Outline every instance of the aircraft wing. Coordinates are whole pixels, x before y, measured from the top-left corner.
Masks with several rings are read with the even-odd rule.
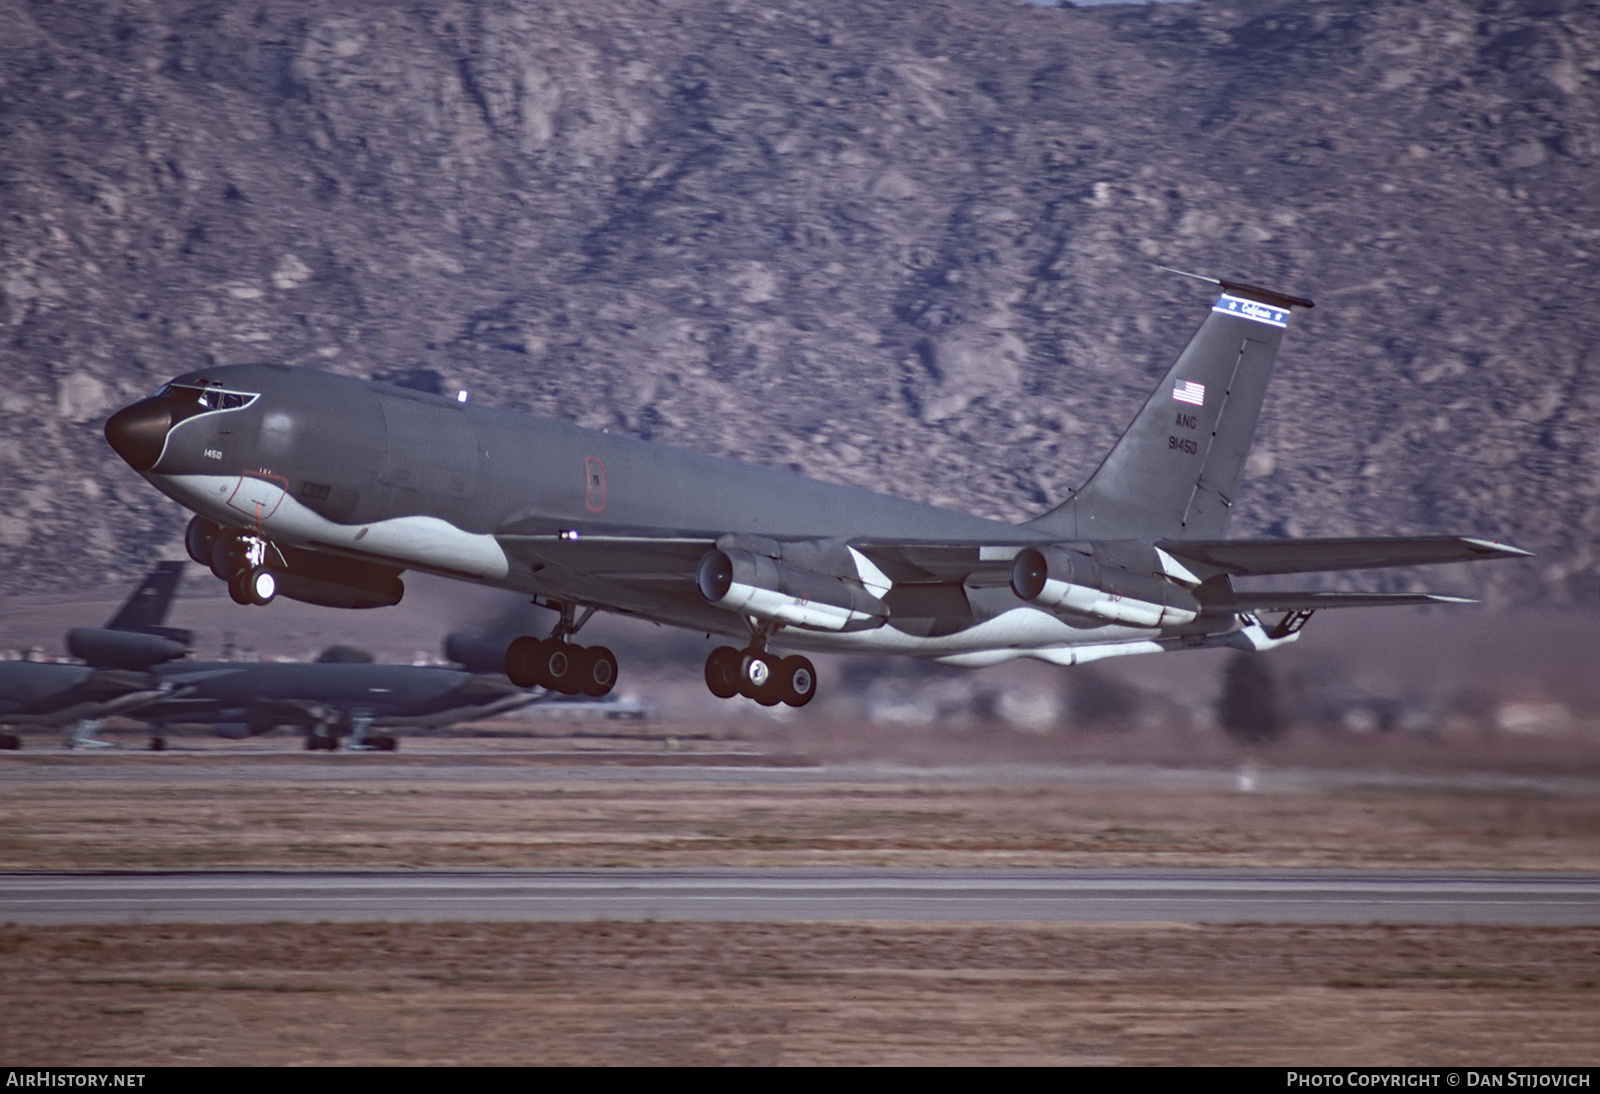
[[[1151,565],[1151,554],[1170,556],[1163,569],[1189,572],[1203,583],[1196,591],[1205,614],[1212,616],[1269,611],[1303,612],[1338,607],[1408,606],[1472,601],[1432,594],[1295,591],[1238,592],[1231,587],[1230,577],[1404,566],[1527,556],[1528,552],[1489,540],[1467,537],[1399,537],[1286,540],[1164,540],[1156,544],[1116,541],[1071,546],[1091,549],[1102,563],[1137,573]],[[589,536],[574,531],[497,535],[507,552],[533,570],[536,580],[568,597],[643,616],[713,629],[730,616],[701,597],[695,582],[696,567],[708,551],[744,540],[760,553],[788,558],[790,547],[802,547],[795,557],[805,559],[805,542],[744,536],[715,536],[641,530]],[[1030,540],[1003,542],[897,540],[871,537],[842,541],[808,541],[818,549],[853,552],[861,579],[871,587],[873,566],[894,587],[891,593],[878,592],[898,620],[967,618],[966,589],[1009,586],[1013,561]]]
[[[600,578],[636,581],[691,580],[701,557],[715,546],[715,537],[666,534],[616,534],[579,536],[575,533],[537,534],[501,534],[495,537],[509,555],[527,564],[537,573],[545,569],[566,570]]]
[[[695,571],[703,556],[725,536],[641,532],[634,534],[578,535],[569,533],[547,534],[496,534],[505,551],[547,578],[620,583],[637,587],[677,585],[692,593]],[[1003,586],[1009,582],[1010,564],[1021,544],[991,546],[974,542],[939,542],[851,539],[847,545],[858,550],[897,584],[957,584]]]
[[[1163,540],[1156,545],[1168,554],[1231,575],[1264,575],[1407,566],[1530,556],[1531,552],[1493,541],[1469,537],[1401,537],[1393,538],[1339,538],[1288,540]]]
[[[384,727],[440,728],[471,719],[486,719],[529,705],[543,697],[543,692],[519,689],[507,691],[503,690],[492,698],[487,689],[475,696],[463,691],[460,704],[426,715],[400,713],[373,718],[373,725]]]
[[[1477,602],[1467,598],[1437,594],[1294,591],[1266,592],[1234,592],[1226,599],[1202,600],[1207,614],[1233,614],[1269,611],[1308,611],[1328,608],[1412,606],[1430,604],[1468,604]]]
[[[976,543],[898,542],[883,540],[851,541],[897,584],[962,584],[978,587],[999,587],[1009,584],[1012,561],[1023,544],[989,545]]]

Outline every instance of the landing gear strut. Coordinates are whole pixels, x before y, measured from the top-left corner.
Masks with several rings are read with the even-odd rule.
[[[278,576],[267,563],[271,544],[260,536],[227,530],[198,516],[191,520],[185,535],[186,550],[194,560],[208,566],[217,577],[227,583],[231,599],[242,605],[265,605],[274,599],[278,591]]]
[[[570,643],[566,639],[580,629],[594,613],[594,608],[587,609],[581,618],[574,619],[574,606],[568,602],[557,605],[561,615],[551,636],[543,641],[523,635],[512,642],[507,651],[505,668],[506,674],[516,686],[524,688],[538,686],[567,695],[583,694],[593,697],[603,697],[613,689],[619,672],[615,655],[606,647],[585,647]]]

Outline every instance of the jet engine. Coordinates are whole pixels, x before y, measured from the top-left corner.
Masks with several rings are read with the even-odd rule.
[[[1019,598],[1043,607],[1061,609],[1108,622],[1144,627],[1178,626],[1194,621],[1200,611],[1200,604],[1188,591],[1157,575],[1102,564],[1084,552],[1058,548],[1025,548],[1013,560],[1010,577],[1011,588]]]
[[[732,546],[710,550],[700,561],[696,574],[697,587],[706,600],[722,608],[802,628],[840,632],[870,629],[880,626],[889,618],[889,609],[883,600],[869,592],[860,581],[803,568],[777,557]]]
[[[469,672],[481,674],[501,674],[505,671],[508,647],[512,639],[502,635],[498,637],[475,632],[458,631],[447,634],[444,644],[444,653],[449,660],[460,665]]]
[[[189,653],[192,639],[191,632],[175,628],[153,627],[143,630],[127,630],[104,628],[76,628],[68,632],[67,645],[69,652],[96,668],[145,671],[156,665],[184,657]]]

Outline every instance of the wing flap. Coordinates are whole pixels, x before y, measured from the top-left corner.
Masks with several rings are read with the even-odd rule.
[[[1221,615],[1270,611],[1307,611],[1335,608],[1415,606],[1430,604],[1468,604],[1477,602],[1471,599],[1439,594],[1419,593],[1385,593],[1285,591],[1281,592],[1233,592],[1230,598],[1203,602],[1206,615]]]
[[[1396,537],[1392,538],[1343,538],[1288,540],[1161,541],[1157,546],[1170,554],[1231,575],[1262,575],[1408,566],[1531,556],[1531,552],[1490,540],[1467,537]]]

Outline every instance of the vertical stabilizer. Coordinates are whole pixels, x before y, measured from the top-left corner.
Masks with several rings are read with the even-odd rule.
[[[146,577],[107,625],[107,629],[131,631],[162,628],[186,564],[180,561],[162,561]]]
[[[1213,309],[1153,394],[1089,480],[1069,501],[1028,524],[1064,540],[1158,538],[1218,538],[1224,533],[1264,397],[1273,362],[1294,307],[1312,307],[1311,301],[1251,286],[1205,278],[1223,290]]]

